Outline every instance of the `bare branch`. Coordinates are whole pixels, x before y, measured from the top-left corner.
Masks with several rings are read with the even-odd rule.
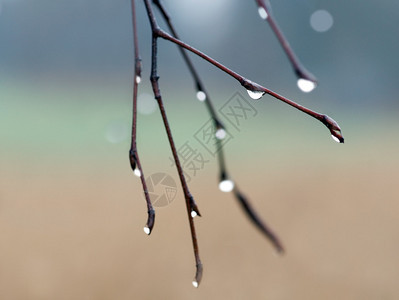
[[[201,216],[197,206],[192,196],[189,191],[183,172],[183,171],[177,152],[174,142],[161,95],[158,81],[159,77],[157,73],[157,41],[159,28],[155,19],[151,5],[148,0],[145,0],[145,4],[150,21],[153,33],[152,44],[152,53],[151,76],[150,78],[155,99],[157,100],[168,138],[179,176],[184,194],[187,210],[187,214],[190,226],[194,253],[196,264],[196,274],[192,284],[196,287],[198,287],[202,278],[203,267],[200,259],[197,238],[193,219],[197,216]]]
[[[280,241],[273,231],[261,220],[244,195],[239,191],[237,187],[235,187],[234,190],[234,194],[237,199],[241,205],[243,209],[249,218],[255,225],[273,244],[278,252],[279,253],[284,253],[284,249]]]
[[[145,198],[147,206],[148,216],[147,222],[144,228],[145,233],[149,235],[152,231],[154,225],[155,219],[155,212],[152,206],[147,187],[143,170],[142,168],[137,150],[137,137],[136,133],[137,123],[137,97],[138,85],[141,80],[141,60],[139,54],[137,31],[136,17],[135,8],[135,0],[131,0],[133,34],[134,46],[135,68],[133,83],[133,113],[132,128],[131,145],[129,153],[129,157],[132,170],[136,176],[140,177],[142,184]]]
[[[270,2],[267,0],[255,0],[258,6],[258,12],[260,17],[268,22],[270,26],[275,34],[288,58],[298,78],[297,84],[300,89],[305,92],[309,92],[313,90],[317,85],[317,81],[316,77],[312,74],[302,65],[292,49],[288,41],[283,34],[278,25],[272,13]]]
[[[261,98],[264,94],[268,94],[273,97],[303,112],[320,121],[329,129],[332,136],[336,138],[335,140],[343,144],[344,139],[341,133],[341,130],[336,122],[331,118],[325,115],[316,112],[296,103],[293,101],[268,89],[257,83],[253,82],[230,69],[225,66],[204,53],[183,42],[180,40],[175,38],[166,32],[158,28],[154,33],[158,36],[174,43],[188,50],[209,62],[235,79],[245,88],[246,88],[250,97],[256,100]]]

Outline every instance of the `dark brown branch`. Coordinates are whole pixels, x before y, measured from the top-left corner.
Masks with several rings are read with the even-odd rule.
[[[149,0],[144,0],[153,33],[152,42],[152,53],[151,76],[150,78],[155,99],[157,100],[169,142],[178,172],[184,194],[192,239],[194,253],[196,264],[196,274],[192,284],[196,287],[198,287],[202,278],[203,268],[200,258],[197,238],[193,218],[200,215],[198,208],[188,188],[174,142],[161,95],[158,81],[159,79],[157,72],[157,40],[159,36],[157,33],[160,30],[158,26]]]
[[[134,47],[135,69],[133,83],[133,115],[132,128],[131,145],[129,153],[129,157],[132,170],[136,176],[140,177],[142,184],[145,198],[147,206],[148,216],[147,222],[144,228],[145,233],[149,235],[152,231],[154,225],[155,219],[155,212],[152,206],[147,187],[143,170],[142,168],[137,150],[137,137],[136,133],[137,121],[137,97],[138,85],[141,80],[141,60],[139,54],[137,31],[136,17],[135,8],[135,0],[131,0],[132,17],[133,33]]]
[[[279,253],[283,253],[284,249],[281,243],[278,238],[275,234],[259,217],[246,198],[238,189],[238,187],[234,187],[234,194],[243,209],[249,218],[255,225],[272,243],[278,252]]]
[[[216,146],[218,158],[219,171],[220,177],[219,182],[230,181],[231,186],[234,187],[234,195],[239,202],[243,210],[254,224],[273,244],[278,252],[283,252],[283,248],[277,238],[272,232],[258,216],[244,196],[240,193],[228,174],[226,169],[224,151],[222,147],[221,139],[216,136]],[[216,132],[219,130],[225,130],[214,109],[209,95],[206,91],[198,73],[195,68],[191,60],[184,49],[178,45],[178,48],[192,76],[197,88],[197,93],[201,91],[205,93],[205,97],[204,101],[212,118]],[[169,15],[166,11],[160,0],[153,0],[153,2],[159,9],[170,31],[175,38],[179,39],[178,35],[172,23]]]
[[[197,97],[200,101],[204,101],[213,122],[216,130],[226,130],[223,124],[218,117],[211,100],[209,95],[205,88],[200,77],[186,51],[182,46],[177,46],[193,78],[197,92]],[[160,0],[153,0],[153,2],[158,8],[167,24],[170,31],[175,38],[179,39],[178,35],[172,23],[169,15],[166,11]],[[218,157],[220,174],[227,174],[225,166],[224,153],[222,149],[220,139],[216,138],[216,146],[218,150]],[[202,91],[202,97],[198,96]]]
[[[268,94],[273,97],[303,112],[320,121],[329,129],[331,134],[337,142],[343,143],[344,139],[341,133],[341,130],[337,123],[331,118],[326,115],[321,114],[311,110],[291,100],[268,89],[257,83],[251,81],[228,68],[204,53],[198,50],[165,32],[158,27],[154,32],[157,36],[170,41],[188,50],[204,59],[240,82],[243,87],[246,88],[249,94],[254,99],[260,99],[264,94]]]
[[[293,68],[295,73],[299,79],[298,80],[298,85],[302,91],[309,92],[315,88],[317,84],[317,80],[315,76],[307,70],[301,63],[295,54],[290,45],[288,41],[280,29],[272,13],[270,2],[267,0],[255,0],[258,6],[258,12],[261,18],[267,21],[275,34],[288,58]]]
[[[209,96],[205,89],[204,85],[197,72],[191,60],[188,56],[186,52],[182,47],[178,47],[179,50],[192,76],[194,80],[198,99],[198,92],[203,92],[204,100],[200,99],[200,101],[204,101],[211,116],[214,122],[215,127],[220,126],[218,127],[223,127],[223,125],[219,118],[218,118],[212,103],[209,98]],[[153,0],[153,3],[157,6],[166,22],[170,31],[175,38],[179,39],[178,35],[172,23],[169,15],[162,4],[160,0]]]

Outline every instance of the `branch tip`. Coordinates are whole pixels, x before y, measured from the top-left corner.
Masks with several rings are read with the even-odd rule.
[[[281,243],[279,239],[271,229],[261,220],[244,195],[236,188],[235,187],[234,194],[235,196],[244,211],[247,215],[248,217],[254,224],[262,233],[272,244],[275,248],[277,252],[277,253],[281,254],[284,253],[284,248]]]
[[[191,217],[193,218],[197,216],[201,217],[201,215],[199,211],[198,207],[195,202],[193,197],[190,194],[189,198],[190,210]]]
[[[152,232],[155,221],[155,211],[152,209],[148,211],[148,217],[147,222],[143,230],[148,235],[150,235]]]
[[[192,285],[196,288],[198,288],[202,279],[203,270],[203,266],[201,262],[200,261],[197,265],[196,263],[196,274],[194,280],[192,281]]]
[[[344,138],[342,134],[341,129],[338,124],[335,120],[326,115],[322,115],[320,120],[330,131],[331,135],[334,140],[335,141],[339,143],[344,143]]]

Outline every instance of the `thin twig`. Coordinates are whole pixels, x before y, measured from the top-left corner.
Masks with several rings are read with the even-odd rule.
[[[157,36],[170,41],[188,50],[209,62],[235,79],[252,94],[251,97],[258,99],[265,94],[268,94],[273,97],[307,114],[323,123],[330,131],[331,135],[336,138],[337,142],[343,143],[344,139],[341,133],[341,130],[337,123],[331,118],[326,115],[318,113],[299,104],[271,90],[266,88],[259,84],[248,79],[233,71],[204,53],[174,37],[158,27],[154,30],[153,34]]]
[[[272,13],[270,2],[267,0],[255,0],[258,6],[258,12],[261,18],[267,21],[275,34],[280,43],[290,62],[293,68],[295,73],[299,79],[307,80],[313,83],[315,85],[310,89],[306,91],[311,91],[317,85],[317,81],[316,77],[305,68],[301,63],[298,58],[295,54],[290,45],[288,41],[279,27]]]
[[[144,0],[153,33],[152,42],[152,53],[151,76],[150,78],[155,99],[157,100],[168,138],[179,176],[183,190],[186,203],[188,217],[192,239],[194,253],[196,264],[196,274],[192,284],[196,287],[198,287],[202,278],[203,268],[200,258],[196,233],[193,218],[200,215],[198,208],[192,196],[189,191],[183,172],[183,171],[177,152],[174,142],[161,95],[158,81],[159,77],[157,73],[157,40],[159,36],[156,33],[159,29],[149,0]]]
[[[211,116],[215,126],[219,126],[224,127],[217,115],[213,105],[209,98],[209,96],[205,89],[204,85],[193,64],[186,52],[182,47],[178,47],[179,50],[194,80],[197,92],[204,92],[204,101]],[[169,15],[162,4],[160,0],[153,0],[153,3],[157,6],[161,13],[168,26],[168,27],[172,34],[175,38],[179,39],[178,35],[172,23]]]
[[[152,231],[154,225],[155,219],[155,212],[152,206],[148,190],[145,179],[144,173],[142,168],[137,150],[137,136],[136,132],[137,122],[137,97],[138,85],[141,80],[141,60],[139,54],[137,31],[136,17],[135,8],[135,0],[131,0],[132,17],[133,33],[134,47],[135,69],[133,81],[133,115],[132,128],[131,145],[129,153],[129,156],[131,167],[135,175],[140,177],[142,184],[145,198],[147,206],[148,216],[147,222],[144,228],[145,233],[149,235]]]
[[[238,200],[242,207],[242,208],[246,213],[249,218],[255,225],[272,243],[276,249],[280,254],[284,253],[284,249],[280,241],[275,233],[261,220],[244,195],[239,191],[238,187],[235,186],[234,190],[234,194],[235,196]]]

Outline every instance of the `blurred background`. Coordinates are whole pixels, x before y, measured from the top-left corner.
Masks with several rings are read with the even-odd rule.
[[[230,173],[243,192],[283,241],[288,253],[278,258],[271,246],[248,221],[231,195],[218,190],[217,160],[198,140],[198,132],[209,119],[204,104],[196,99],[193,83],[175,45],[159,40],[159,82],[177,146],[190,145],[208,161],[190,179],[189,185],[204,217],[195,219],[204,271],[203,282],[198,290],[190,285],[195,272],[191,242],[184,201],[158,110],[152,98],[149,82],[151,33],[142,0],[137,5],[143,75],[139,93],[138,147],[146,177],[158,173],[167,174],[176,182],[178,189],[172,204],[158,208],[155,229],[149,238],[142,229],[146,221],[146,209],[140,182],[132,173],[129,163],[133,59],[130,1],[88,0],[0,0],[0,299],[273,299],[398,299],[399,257],[398,180],[399,155],[398,128],[398,37],[399,1],[354,1],[288,0],[272,1],[274,15],[300,60],[320,80],[317,89],[307,95],[299,90],[289,62],[268,25],[259,18],[255,1],[223,0],[164,0],[182,39],[244,76],[317,111],[328,114],[341,125],[346,144],[335,143],[321,123],[268,96],[254,102],[236,81],[206,62],[192,56],[216,108],[220,112],[237,97],[251,107],[251,114],[235,128],[224,118],[229,134],[224,148]]]

